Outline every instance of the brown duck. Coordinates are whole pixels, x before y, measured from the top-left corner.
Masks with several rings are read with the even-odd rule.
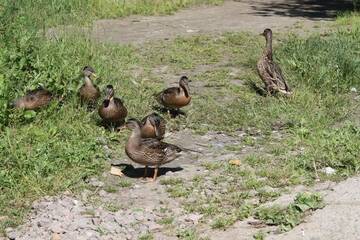
[[[112,85],[107,85],[106,90],[106,97],[102,104],[101,105],[98,110],[98,112],[100,116],[106,124],[109,124],[114,126],[118,126],[124,123],[124,121],[127,115],[127,110],[122,101],[118,98],[114,97],[114,89]]]
[[[283,93],[281,94],[289,95],[292,93],[285,79],[279,66],[275,63],[273,59],[272,44],[272,29],[265,29],[262,34],[266,40],[266,44],[265,48],[261,57],[257,63],[257,67],[258,73],[260,77],[265,84],[266,90],[268,94]]]
[[[190,92],[189,91],[189,84],[190,80],[185,76],[182,76],[179,81],[179,87],[174,87],[168,88],[157,94],[156,98],[159,103],[165,107],[169,109],[177,110],[189,104],[191,100]]]
[[[153,138],[141,138],[141,124],[138,120],[134,119],[129,119],[126,124],[127,128],[132,129],[132,132],[127,142],[125,147],[125,151],[128,157],[135,162],[142,165],[145,165],[145,169],[144,176],[145,177],[147,173],[147,166],[154,166],[155,168],[153,180],[156,180],[158,172],[159,167],[164,164],[168,163],[174,160],[179,157],[179,153],[183,150],[181,148],[175,145],[163,142],[157,139]]]
[[[96,103],[100,96],[100,92],[99,88],[95,85],[93,83],[91,79],[92,75],[96,77],[95,72],[93,68],[89,66],[85,66],[82,71],[84,75],[84,83],[79,90],[80,99],[82,104],[84,103],[95,104],[97,104]]]
[[[51,101],[53,98],[53,96],[51,92],[41,87],[38,88],[27,92],[25,96],[21,97],[14,101],[11,105],[16,108],[20,108],[28,110],[34,110],[43,107],[47,106]]]
[[[143,118],[141,122],[141,137],[144,138],[155,138],[159,140],[163,139],[165,134],[166,126],[166,121],[160,116],[156,113],[153,113]]]

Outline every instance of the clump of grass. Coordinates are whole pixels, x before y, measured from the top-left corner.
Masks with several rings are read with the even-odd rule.
[[[182,240],[207,240],[210,238],[206,237],[200,237],[196,230],[191,228],[187,229],[182,229],[177,232],[177,237]]]
[[[284,209],[278,206],[268,207],[262,207],[255,211],[255,217],[259,219],[264,221],[265,224],[279,226],[280,231],[289,231],[301,222],[306,212],[315,210],[324,207],[323,198],[318,194],[303,193],[297,195],[293,203],[288,206],[288,207]]]
[[[225,229],[229,226],[233,225],[233,223],[237,220],[231,216],[227,216],[225,217],[218,217],[212,222],[211,227],[215,229]]]
[[[151,233],[147,233],[145,234],[144,234],[140,236],[139,236],[138,240],[153,240],[154,238],[153,234]]]
[[[121,178],[121,179],[118,180],[117,185],[118,186],[122,187],[123,188],[128,188],[132,186],[133,184],[133,182],[129,180]]]
[[[171,225],[173,223],[174,219],[174,217],[170,216],[171,217],[166,217],[161,219],[161,220],[158,221],[159,224],[166,225]]]
[[[116,212],[120,210],[121,208],[120,206],[114,203],[109,202],[105,204],[105,209],[106,209],[111,212]]]

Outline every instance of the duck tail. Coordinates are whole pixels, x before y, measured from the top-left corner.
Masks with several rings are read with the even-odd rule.
[[[181,147],[179,147],[181,151],[188,152],[202,153],[202,151],[192,149]]]

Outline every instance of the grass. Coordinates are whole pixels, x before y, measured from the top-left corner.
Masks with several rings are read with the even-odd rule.
[[[147,234],[142,235],[137,239],[139,240],[153,240],[154,239],[153,234],[149,233],[145,233]]]
[[[283,232],[290,230],[300,223],[308,211],[313,211],[320,208],[324,208],[324,204],[321,196],[318,194],[303,193],[297,195],[293,203],[284,209],[279,206],[267,207],[262,207],[256,210],[255,215],[256,218],[261,220],[265,223],[269,225],[274,225],[279,226],[279,230]]]
[[[241,160],[249,169],[223,164],[206,164],[206,169],[220,173],[209,180],[199,178],[191,183],[183,184],[180,180],[165,182],[172,197],[183,197],[185,206],[189,211],[196,211],[215,219],[213,226],[217,228],[225,228],[237,220],[247,218],[257,206],[247,203],[252,191],[256,191],[264,202],[276,197],[276,193],[260,192],[267,185],[278,189],[293,184],[313,184],[318,169],[329,166],[337,169],[337,177],[343,178],[359,172],[360,141],[358,137],[360,130],[358,105],[350,88],[360,89],[359,72],[359,16],[351,15],[338,20],[335,30],[324,36],[317,34],[305,39],[294,36],[274,35],[284,41],[276,46],[275,54],[296,93],[290,99],[261,97],[250,87],[252,83],[261,85],[254,67],[264,42],[262,38],[246,33],[228,33],[217,37],[204,35],[152,43],[141,46],[103,44],[90,41],[79,36],[68,34],[57,40],[45,40],[39,33],[45,19],[45,28],[59,24],[80,23],[81,12],[91,8],[88,20],[104,17],[116,17],[131,14],[154,14],[171,12],[181,7],[202,3],[216,3],[220,1],[157,1],[155,5],[150,5],[150,1],[126,1],[127,10],[102,6],[100,1],[58,1],[50,4],[46,1],[8,1],[1,5],[0,40],[0,120],[1,127],[0,148],[3,153],[0,157],[0,216],[8,216],[7,220],[0,222],[1,229],[19,224],[34,199],[50,194],[55,194],[75,186],[84,179],[103,170],[106,157],[103,152],[103,144],[108,145],[118,157],[124,155],[122,147],[128,132],[110,133],[99,126],[96,112],[89,112],[79,106],[76,92],[81,83],[79,72],[82,66],[89,64],[95,68],[99,77],[96,82],[101,88],[110,83],[114,85],[118,95],[123,99],[131,116],[139,118],[152,111],[152,94],[165,87],[164,80],[169,76],[175,76],[170,81],[177,81],[177,76],[186,71],[194,81],[191,87],[193,97],[191,106],[185,108],[188,118],[168,119],[170,130],[191,129],[198,133],[210,131],[223,131],[231,133],[240,128],[258,130],[263,140],[247,136],[244,144],[252,146],[265,145],[263,155],[250,156]],[[55,102],[48,108],[38,111],[15,111],[8,108],[8,101],[41,84],[65,99],[63,104]],[[285,127],[281,131],[284,138],[276,139],[272,133],[273,127],[279,123]],[[218,190],[213,193],[202,192],[204,184],[210,183]],[[39,9],[47,9],[48,16],[34,13]],[[166,66],[165,74],[157,74],[154,70]],[[244,81],[245,85],[235,85],[230,82],[235,79]],[[190,232],[183,235],[185,239],[195,239]],[[198,199],[190,199],[193,191],[199,193]],[[127,188],[131,183],[118,183]],[[223,188],[228,191],[217,195]],[[329,178],[320,174],[321,179]]]

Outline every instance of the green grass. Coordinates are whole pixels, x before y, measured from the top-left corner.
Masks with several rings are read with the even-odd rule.
[[[131,117],[141,117],[151,112],[154,101],[152,95],[165,87],[164,78],[186,73],[193,79],[191,90],[193,97],[191,106],[185,108],[187,118],[167,119],[170,130],[189,128],[199,133],[205,133],[210,130],[232,133],[237,129],[258,129],[263,140],[247,136],[243,144],[251,146],[264,145],[265,151],[241,160],[250,169],[224,164],[205,164],[207,169],[216,173],[210,181],[220,191],[224,182],[228,183],[227,192],[216,195],[199,197],[193,205],[189,200],[193,190],[201,190],[206,182],[200,177],[187,185],[178,180],[164,183],[173,197],[185,198],[185,207],[190,211],[196,211],[215,219],[214,227],[225,228],[236,220],[247,218],[255,206],[246,203],[251,190],[257,191],[264,202],[275,198],[276,194],[260,192],[265,185],[278,188],[294,184],[312,184],[317,170],[329,166],[337,169],[337,177],[342,178],[359,172],[360,138],[359,105],[350,91],[352,87],[360,89],[359,73],[360,69],[359,49],[360,25],[359,16],[353,15],[342,18],[325,37],[317,34],[305,39],[293,36],[274,35],[284,41],[276,46],[276,58],[281,64],[295,92],[291,98],[261,97],[250,87],[251,82],[262,85],[256,73],[255,65],[264,42],[260,37],[245,33],[228,33],[217,37],[204,35],[152,43],[141,46],[102,44],[69,34],[57,40],[45,40],[39,33],[41,20],[46,19],[45,27],[61,24],[79,23],[80,13],[90,9],[89,20],[104,17],[114,17],[132,14],[154,14],[171,12],[181,7],[210,1],[157,1],[157,5],[150,5],[150,1],[126,1],[129,7],[124,10],[101,6],[99,1],[58,1],[50,4],[46,1],[16,1],[16,6],[11,6],[9,0],[0,6],[1,15],[0,68],[0,120],[1,127],[0,148],[3,153],[0,157],[0,216],[7,216],[8,220],[0,222],[1,229],[18,224],[34,200],[49,194],[55,194],[75,186],[91,175],[99,173],[104,169],[106,157],[103,152],[104,139],[118,157],[124,155],[122,147],[129,132],[109,133],[99,126],[96,112],[90,113],[79,106],[76,94],[81,82],[79,76],[81,67],[88,64],[95,68],[99,77],[96,82],[101,88],[110,83],[114,85],[118,96],[123,99]],[[49,108],[34,112],[14,111],[8,108],[8,102],[40,84],[64,98],[64,104],[53,103]],[[280,131],[284,137],[277,140],[272,133],[272,128],[279,123],[286,127]],[[157,74],[154,69],[167,66],[165,74]],[[235,85],[230,82],[235,79],[245,81],[244,85]],[[50,16],[35,14],[38,9],[43,9]],[[194,239],[189,232],[184,239]],[[127,188],[130,183],[118,183]],[[232,178],[223,180],[220,176],[227,176]],[[240,69],[234,76],[233,69]],[[222,213],[230,213],[228,218]],[[227,150],[237,151],[236,147]],[[179,80],[175,77],[169,81]],[[319,174],[322,179],[328,178]],[[60,11],[58,15],[51,14]]]
[[[300,224],[306,213],[324,207],[323,198],[318,194],[303,193],[297,195],[293,202],[289,206],[285,208],[281,208],[280,206],[266,207],[261,207],[255,211],[255,217],[261,220],[265,223],[269,225],[274,225],[279,226],[279,230],[283,232],[288,231],[295,227],[296,225]]]
[[[145,233],[147,234],[142,235],[137,239],[139,240],[153,240],[154,239],[153,234],[149,233]]]
[[[20,0],[18,1],[5,1],[3,4],[4,8],[13,8],[9,10],[13,10],[18,9],[17,13],[24,18],[28,20],[26,27],[29,27],[31,22],[40,28],[60,25],[75,24],[88,24],[97,19],[110,18],[117,18],[132,15],[156,15],[171,14],[180,9],[198,5],[216,5],[221,4],[223,0],[145,0],[78,0],[55,0],[49,3],[47,0]],[[39,14],[39,9],[41,9],[42,14]],[[3,9],[3,11],[7,11],[7,9]]]

